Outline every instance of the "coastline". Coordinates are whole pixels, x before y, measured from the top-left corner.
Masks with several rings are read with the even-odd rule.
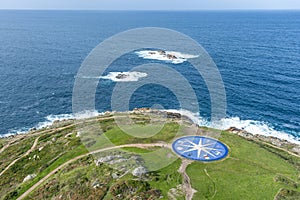
[[[82,119],[91,119],[95,117],[97,118],[115,114],[118,113],[128,114],[149,113],[163,114],[170,118],[179,119],[181,118],[189,121],[194,124],[198,127],[230,132],[230,133],[238,135],[248,140],[255,141],[263,142],[284,150],[286,150],[296,155],[300,156],[300,141],[295,139],[294,142],[281,138],[274,136],[269,136],[261,134],[252,133],[245,130],[234,127],[231,127],[227,129],[220,129],[204,125],[198,122],[201,120],[194,114],[188,111],[178,110],[157,110],[149,108],[137,108],[131,111],[122,112],[108,111],[100,113],[90,112],[81,114],[79,118]],[[39,134],[47,130],[51,131],[51,129],[74,124],[75,116],[71,114],[64,114],[55,116],[53,114],[51,121],[49,116],[47,117],[48,121],[40,123],[35,127],[29,129],[20,133],[14,133],[2,135],[0,136],[0,140],[12,140],[14,141],[24,137],[29,134]]]

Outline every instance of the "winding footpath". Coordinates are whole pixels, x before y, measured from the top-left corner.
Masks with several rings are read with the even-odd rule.
[[[40,137],[37,137],[34,142],[31,148],[24,154],[13,161],[2,171],[1,170],[0,177],[13,165],[22,158],[27,156],[28,155],[34,150],[37,145],[38,141]]]

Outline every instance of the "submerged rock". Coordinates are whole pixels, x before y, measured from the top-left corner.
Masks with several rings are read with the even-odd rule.
[[[163,50],[159,50],[158,53],[162,55],[165,55],[167,53]]]
[[[118,79],[124,79],[128,77],[130,75],[120,73],[121,74],[119,74],[115,77]]]
[[[167,58],[170,59],[177,59],[177,57],[176,56],[171,54],[167,54]]]

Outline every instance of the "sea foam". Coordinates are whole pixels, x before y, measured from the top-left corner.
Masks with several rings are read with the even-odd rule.
[[[271,136],[279,139],[288,141],[292,143],[299,144],[300,146],[300,138],[284,132],[282,131],[275,130],[272,126],[272,125],[266,122],[259,121],[253,120],[242,120],[238,117],[230,117],[232,118],[227,118],[220,120],[219,126],[213,127],[224,130],[231,128],[229,127],[233,127],[244,130],[254,135],[256,135]]]

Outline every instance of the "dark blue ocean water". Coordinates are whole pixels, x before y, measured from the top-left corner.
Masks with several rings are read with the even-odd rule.
[[[220,71],[226,88],[228,124],[249,127],[253,130],[265,131],[272,134],[283,132],[296,136],[300,136],[300,12],[292,11],[275,11],[211,12],[126,12],[74,11],[0,11],[0,134],[12,133],[34,127],[40,122],[46,121],[46,116],[72,113],[72,90],[76,74],[82,62],[92,49],[102,41],[115,34],[132,28],[143,27],[161,27],[173,29],[188,35],[202,45],[208,52],[214,60]],[[139,89],[132,97],[131,108],[150,106],[158,102],[168,109],[179,109],[179,104],[169,90],[157,85],[151,85]],[[96,102],[96,107],[98,111],[110,110],[109,99],[114,83],[106,80],[103,87],[99,87]],[[210,102],[204,83],[200,81],[194,88],[201,104],[203,117],[209,118]],[[116,64],[118,71],[126,71],[134,64],[141,64],[146,61],[133,54],[129,55],[130,59],[120,58]],[[181,66],[178,70],[190,79],[191,83],[195,82],[192,68]]]

